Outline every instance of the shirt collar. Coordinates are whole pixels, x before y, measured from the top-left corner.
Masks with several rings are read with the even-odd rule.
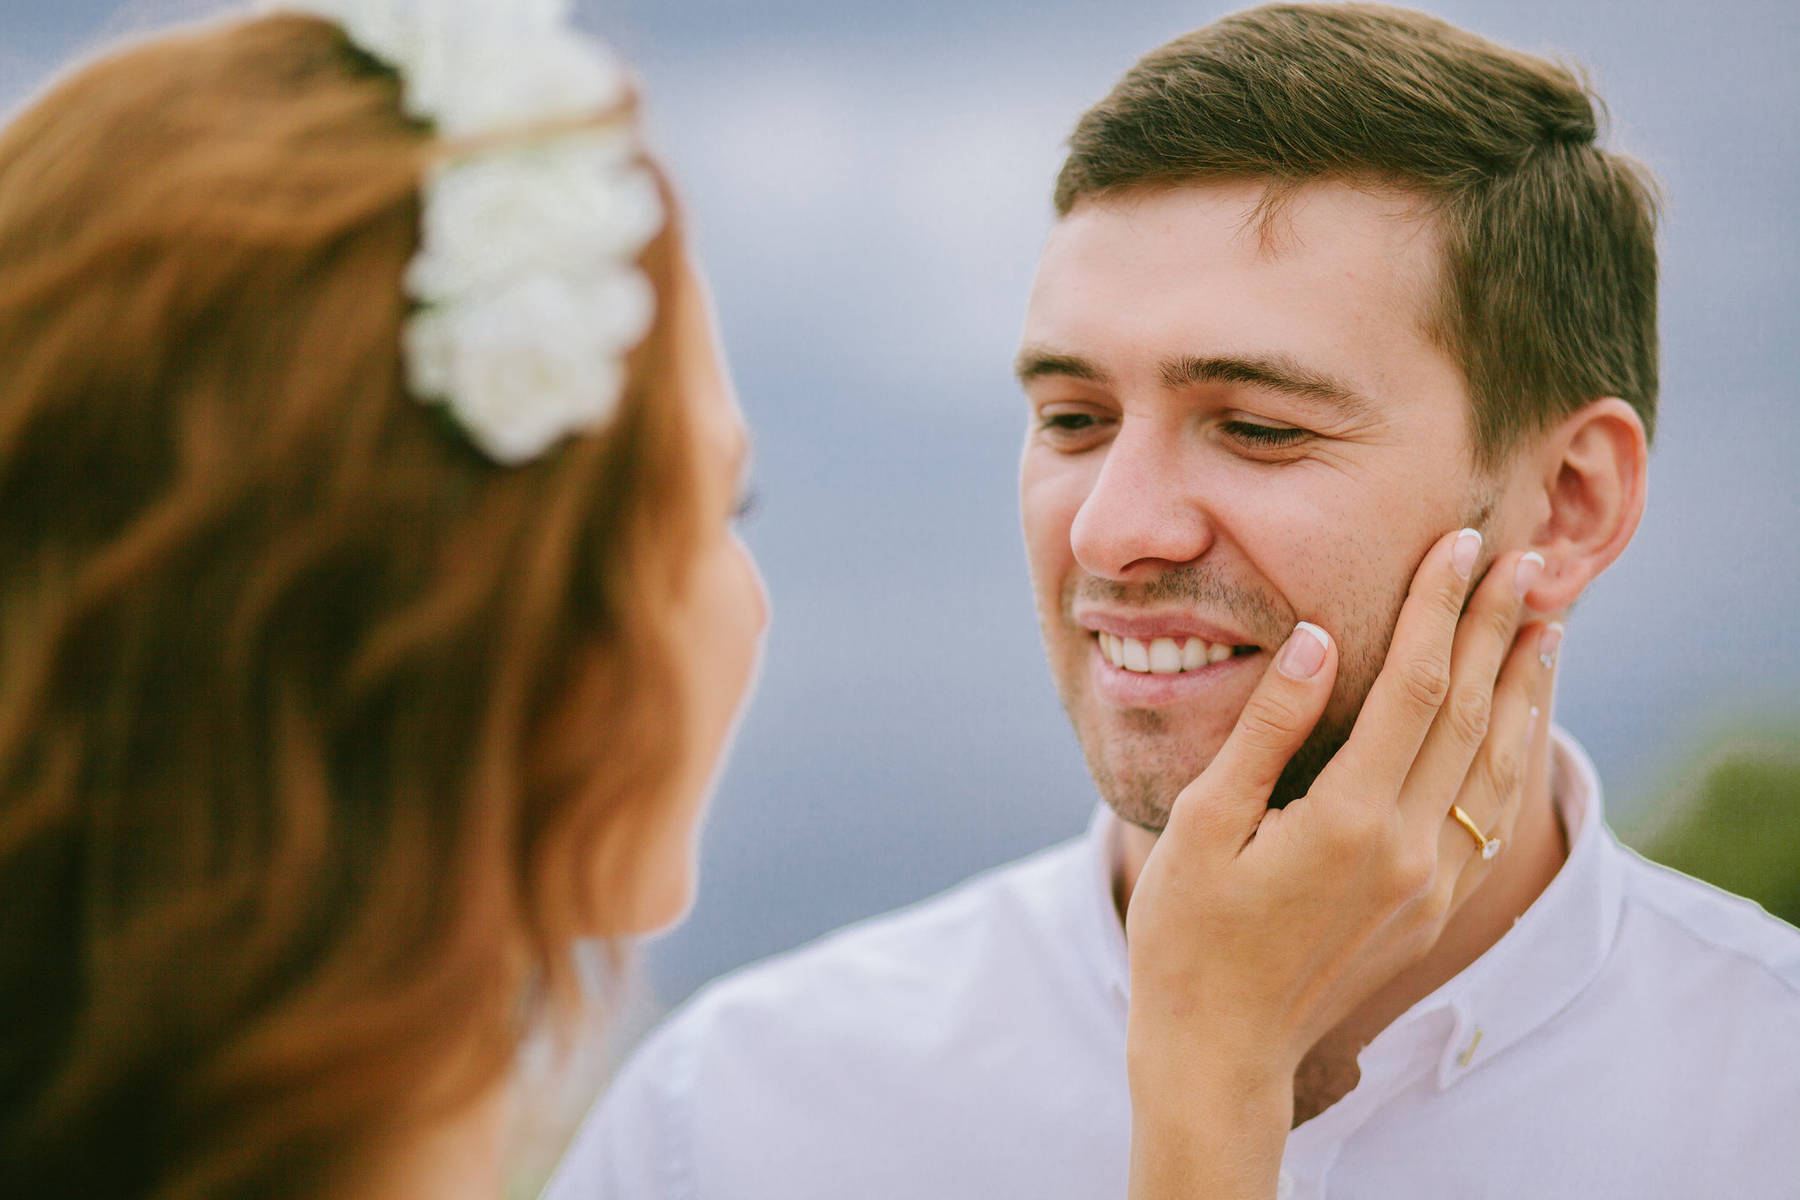
[[[1436,1062],[1439,1087],[1450,1086],[1531,1033],[1568,1005],[1598,973],[1614,940],[1621,907],[1620,864],[1603,824],[1602,794],[1596,770],[1583,750],[1564,730],[1552,728],[1552,795],[1570,842],[1568,858],[1547,887],[1507,933],[1472,964],[1406,1012],[1371,1042],[1361,1057],[1364,1084],[1377,1084],[1376,1077],[1418,1062],[1421,1038],[1443,1041]],[[1124,1009],[1128,999],[1128,955],[1113,895],[1120,821],[1101,803],[1090,822],[1085,840],[1089,935],[1095,938],[1102,980]]]
[[[1103,801],[1097,806],[1084,838],[1084,870],[1083,891],[1090,900],[1084,907],[1088,931],[1098,952],[1096,959],[1102,982],[1124,1013],[1128,999],[1128,956],[1123,927],[1116,904],[1115,876],[1118,863],[1118,841],[1121,823]]]

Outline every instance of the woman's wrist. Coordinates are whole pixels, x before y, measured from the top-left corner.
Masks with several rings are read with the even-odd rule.
[[[1272,1068],[1270,1060],[1214,1058],[1195,1050],[1184,1053],[1128,1044],[1128,1081],[1134,1112],[1186,1122],[1202,1114],[1221,1128],[1263,1121],[1274,1114],[1284,1132],[1291,1123],[1293,1107],[1293,1069]]]
[[[1251,1095],[1268,1098],[1285,1097],[1291,1104],[1292,1080],[1303,1052],[1285,1045],[1277,1033],[1257,1025],[1240,1012],[1209,1013],[1205,1019],[1191,1012],[1162,1009],[1144,1000],[1144,992],[1134,989],[1127,1027],[1127,1064],[1134,1091],[1143,1086],[1225,1095]]]
[[[1133,1108],[1130,1200],[1164,1200],[1203,1196],[1213,1200],[1266,1200],[1274,1195],[1293,1111],[1291,1074],[1283,1084],[1234,1085],[1206,1075],[1183,1076],[1159,1063],[1152,1069],[1133,1067],[1131,1092]]]

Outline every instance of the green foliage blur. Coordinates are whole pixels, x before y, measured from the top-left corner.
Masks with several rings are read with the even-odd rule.
[[[1782,732],[1719,740],[1694,757],[1690,765],[1666,791],[1643,827],[1624,833],[1624,841],[1646,857],[1759,903],[1767,912],[1800,927],[1800,723]]]

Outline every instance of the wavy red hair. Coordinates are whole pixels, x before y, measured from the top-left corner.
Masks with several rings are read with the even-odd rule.
[[[668,319],[634,353],[619,418],[521,468],[497,468],[401,382],[402,272],[418,246],[420,172],[445,148],[400,112],[398,80],[319,19],[281,16],[167,35],[93,64],[57,85],[0,134],[0,817],[0,980],[0,1194],[192,1196],[323,1195],[390,1145],[498,1084],[549,997],[565,1010],[576,994],[570,950],[629,879],[594,879],[593,863],[630,864],[631,832],[664,797],[681,754],[682,711],[666,618],[698,541],[693,449]],[[582,761],[546,763],[533,741],[570,690],[574,662],[603,664],[581,683],[605,714]],[[667,315],[684,277],[673,227],[642,258]]]

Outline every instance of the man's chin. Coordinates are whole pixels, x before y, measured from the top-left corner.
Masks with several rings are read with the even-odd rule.
[[[1101,769],[1090,763],[1091,771],[1102,797],[1120,820],[1153,833],[1160,833],[1166,825],[1171,807],[1182,789],[1192,781],[1193,776],[1132,774],[1126,775]]]
[[[1165,712],[1152,710],[1124,712],[1100,728],[1086,728],[1077,722],[1078,741],[1097,791],[1120,820],[1154,833],[1162,831],[1177,796],[1207,768],[1228,730],[1178,728]],[[1179,746],[1187,751],[1178,757],[1170,751]]]
[[[1194,768],[1131,773],[1115,771],[1090,759],[1090,772],[1106,802],[1120,820],[1153,833],[1160,833],[1166,825],[1172,805],[1179,794],[1205,770],[1208,763],[1197,764]],[[1317,778],[1348,739],[1349,728],[1318,729],[1302,745],[1283,770],[1268,798],[1268,808],[1282,808],[1309,793]]]

